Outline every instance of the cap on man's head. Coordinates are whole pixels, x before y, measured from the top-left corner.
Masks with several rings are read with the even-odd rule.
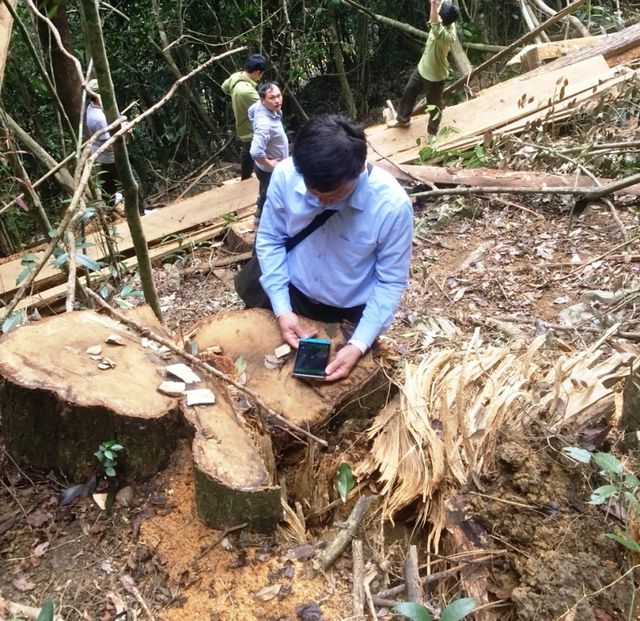
[[[88,81],[87,86],[89,90],[94,92],[95,93],[99,93],[99,84],[97,79],[92,79]]]

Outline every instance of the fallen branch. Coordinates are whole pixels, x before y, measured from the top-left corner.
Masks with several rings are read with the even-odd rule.
[[[332,566],[346,548],[355,535],[365,516],[371,505],[378,501],[378,496],[373,495],[360,498],[351,513],[343,528],[325,550],[320,553],[318,559],[322,569],[326,570]]]
[[[363,543],[361,540],[353,540],[352,545],[353,584],[352,589],[354,619],[359,620],[364,616],[365,606],[364,577],[365,570]]]
[[[92,290],[80,285],[86,295],[96,301],[98,305],[122,323],[132,328],[142,336],[149,338],[166,347],[175,354],[186,360],[192,365],[217,378],[231,385],[251,398],[257,407],[259,414],[266,413],[268,417],[278,423],[283,429],[303,435],[325,447],[329,446],[327,442],[308,431],[289,421],[276,412],[269,406],[254,392],[227,375],[193,355],[176,346],[173,342],[157,334],[150,329],[139,324],[115,309]],[[268,419],[262,421],[268,424]]]
[[[411,545],[404,563],[405,579],[405,588],[407,601],[419,604],[423,604],[423,589],[419,573],[418,557],[416,545]]]
[[[640,173],[597,187],[566,187],[544,188],[518,187],[509,188],[501,187],[473,187],[440,189],[414,193],[410,195],[414,197],[430,198],[449,195],[461,195],[465,196],[487,194],[519,194],[572,195],[584,200],[597,200],[633,185],[640,183]]]

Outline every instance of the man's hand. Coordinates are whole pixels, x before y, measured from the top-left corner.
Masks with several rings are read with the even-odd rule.
[[[334,358],[326,368],[326,374],[325,381],[333,381],[347,377],[362,354],[362,352],[354,344],[348,344],[339,350]]]
[[[300,323],[299,318],[294,312],[286,312],[278,316],[278,322],[283,340],[294,348],[298,348],[300,338],[309,338],[313,337],[317,334],[317,330],[314,328],[304,328]]]

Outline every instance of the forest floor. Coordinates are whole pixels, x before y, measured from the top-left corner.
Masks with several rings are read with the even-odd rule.
[[[185,441],[167,469],[142,486],[124,488],[110,512],[102,511],[89,496],[66,507],[59,504],[59,493],[70,484],[53,472],[37,472],[15,463],[0,444],[0,596],[35,608],[51,596],[63,620],[156,619],[160,621],[319,621],[353,619],[352,562],[347,553],[326,573],[314,569],[312,554],[334,536],[338,523],[347,517],[354,502],[332,504],[318,517],[306,521],[306,531],[280,527],[273,536],[247,534],[240,528],[221,533],[204,527],[196,516],[191,455]],[[416,230],[411,280],[395,323],[384,338],[384,367],[397,370],[439,343],[426,318],[446,318],[460,330],[460,348],[477,329],[488,343],[508,342],[505,326],[521,330],[528,340],[544,332],[550,342],[582,349],[597,338],[602,327],[623,318],[626,331],[637,332],[636,296],[620,298],[619,293],[636,289],[640,281],[637,233],[640,222],[639,204],[620,200],[612,207],[600,202],[571,218],[568,200],[505,196],[492,198],[448,199],[416,205]],[[621,526],[612,514],[587,502],[593,489],[601,484],[595,472],[564,457],[560,448],[576,444],[623,454],[619,435],[604,424],[558,437],[536,424],[525,435],[500,437],[494,471],[462,490],[468,520],[483,530],[490,559],[481,564],[493,607],[476,614],[477,619],[609,621],[640,618],[640,610],[634,610],[634,559],[604,535]],[[186,256],[178,255],[154,271],[167,326],[183,333],[200,318],[241,305],[232,288],[233,267],[184,276],[185,267],[206,266],[225,250],[219,243]],[[409,544],[418,544],[425,575],[427,528],[417,527],[410,511],[392,526],[373,513],[364,524],[365,555],[372,594],[402,582],[402,566]],[[436,609],[462,594],[459,564],[476,567],[446,537],[439,556],[430,556],[428,572],[445,572],[441,580],[428,584],[429,604]],[[354,465],[370,448],[361,426],[347,420],[331,431],[333,452],[349,455]],[[285,455],[279,467],[290,474],[305,458],[304,448]],[[375,605],[377,618],[392,619],[388,605]],[[375,480],[359,482],[359,490],[379,491]]]

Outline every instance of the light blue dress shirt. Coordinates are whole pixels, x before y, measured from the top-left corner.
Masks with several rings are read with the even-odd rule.
[[[340,309],[366,304],[363,315],[353,335],[353,340],[370,346],[376,337],[390,325],[408,280],[413,234],[412,228],[413,212],[410,199],[392,175],[374,166],[369,176],[365,168],[351,196],[340,203],[326,207],[322,206],[316,197],[308,194],[302,176],[296,172],[292,158],[287,158],[274,169],[256,239],[256,249],[262,272],[261,283],[269,297],[276,315],[292,310],[288,288],[289,281],[309,298]],[[286,241],[304,228],[325,208],[338,210],[327,221],[288,253],[284,250]]]
[[[271,111],[259,101],[249,107],[248,116],[253,126],[253,136],[250,148],[250,154],[256,166],[265,172],[271,172],[271,168],[264,166],[255,160],[265,158],[283,160],[289,156],[288,138],[283,127],[281,111],[275,112]]]

